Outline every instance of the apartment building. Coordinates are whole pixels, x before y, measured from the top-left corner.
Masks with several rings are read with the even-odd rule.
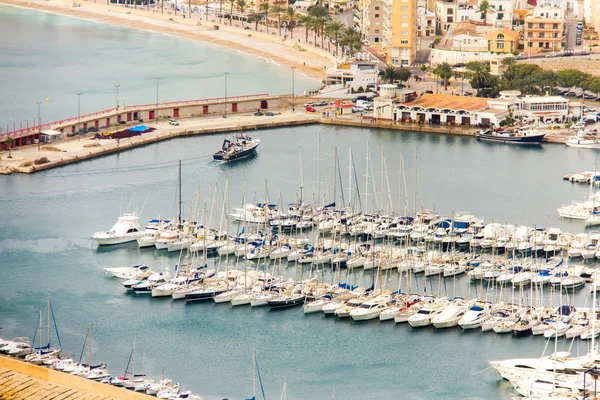
[[[360,9],[361,17],[359,24],[364,38],[368,40],[370,46],[378,51],[382,51],[383,37],[384,2],[381,0],[362,0]]]
[[[458,21],[457,17],[458,15],[458,0],[436,0],[435,2],[436,28],[437,32],[443,35],[447,32],[451,25]]]
[[[523,35],[524,51],[528,53],[549,52],[557,52],[561,51],[563,46],[564,26],[564,11],[559,7],[550,5],[538,6],[525,17]]]
[[[419,7],[417,10],[417,37],[431,37],[435,36],[436,22],[436,17],[434,13],[430,11],[423,7]]]
[[[417,0],[383,0],[383,22],[382,51],[386,56],[386,62],[390,65],[401,67],[408,67],[414,62],[416,52],[417,26],[417,14],[416,10]]]

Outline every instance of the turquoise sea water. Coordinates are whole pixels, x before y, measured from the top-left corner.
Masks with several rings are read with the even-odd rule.
[[[0,324],[3,336],[34,335],[38,310],[51,297],[64,347],[78,357],[89,324],[93,325],[94,360],[107,362],[114,373],[123,374],[134,339],[138,349],[137,368],[157,377],[164,366],[166,375],[208,399],[242,399],[251,395],[251,353],[256,350],[267,398],[279,397],[284,379],[288,381],[288,399],[330,399],[334,390],[336,399],[509,399],[508,384],[487,368],[488,359],[541,355],[545,342],[538,338],[515,338],[477,331],[418,329],[375,321],[363,323],[327,318],[322,314],[305,316],[300,309],[274,311],[209,303],[193,304],[125,295],[118,282],[103,275],[102,267],[145,263],[156,269],[174,266],[178,256],[125,246],[94,250],[90,238],[93,232],[108,229],[133,198],[144,221],[157,216],[170,217],[175,213],[177,160],[183,159],[183,212],[194,206],[197,187],[208,209],[215,203],[213,223],[219,225],[222,202],[219,195],[213,202],[214,184],[222,191],[229,177],[231,206],[241,205],[244,186],[247,201],[264,199],[265,179],[271,201],[293,202],[298,191],[298,153],[301,148],[305,193],[307,199],[328,198],[333,191],[334,146],[338,146],[343,189],[348,193],[348,181],[357,179],[364,190],[367,140],[370,147],[370,184],[378,198],[361,192],[364,204],[383,206],[381,152],[384,148],[392,202],[396,210],[404,211],[401,158],[403,154],[409,208],[434,208],[444,215],[465,209],[492,222],[561,227],[574,233],[583,229],[578,223],[564,223],[556,217],[556,207],[586,195],[588,188],[560,181],[563,174],[592,168],[596,158],[593,152],[552,145],[530,148],[480,143],[471,138],[329,127],[312,126],[254,132],[263,141],[255,158],[230,165],[213,165],[211,157],[226,135],[175,139],[122,153],[29,176],[17,175],[0,177]],[[1,7],[0,17],[29,18],[31,30],[45,29],[56,35],[77,25],[100,31],[103,25],[57,16]],[[96,94],[99,108],[111,106],[111,73],[122,73],[135,79],[136,64],[129,61],[124,50],[119,69],[114,69],[114,60],[103,57],[93,60],[98,78],[108,88]],[[476,296],[475,289],[465,279],[423,282],[412,282],[413,291],[452,295]],[[50,79],[46,87],[31,85],[27,94],[33,102],[43,96],[59,99],[77,89],[63,90]],[[34,82],[46,82],[44,69],[27,62],[22,68],[0,68],[0,73],[27,73]],[[237,54],[238,59],[263,71],[255,80],[274,81],[278,68]],[[14,98],[1,100],[0,110],[19,116],[22,97],[15,93]],[[103,39],[105,48],[115,50],[137,44],[117,37]],[[374,275],[360,271],[343,279],[370,285]],[[150,39],[160,41],[174,54],[180,39],[159,36]],[[215,47],[216,55],[207,56],[207,64],[233,55]],[[348,174],[348,148],[352,148],[357,177]],[[384,276],[386,285],[397,288],[398,275]],[[57,107],[56,117],[72,115],[69,106]],[[294,267],[284,265],[275,271],[294,276]],[[180,78],[182,87],[194,85],[195,77]],[[575,341],[572,352],[586,352],[586,345]],[[586,302],[587,289],[577,295],[578,305]],[[12,58],[1,56],[0,65],[7,66]],[[147,34],[125,30],[138,39]],[[173,90],[170,99],[186,97]],[[559,349],[567,349],[571,343],[560,341]],[[64,40],[74,40],[75,35],[66,32]],[[161,70],[168,70],[169,60],[164,59]],[[151,69],[144,75],[151,81],[154,73]],[[154,57],[141,50],[138,57]],[[68,73],[62,82],[76,79]],[[212,71],[223,71],[217,62]],[[61,77],[60,67],[51,72]]]
[[[161,34],[145,32],[56,14],[11,7],[0,6],[0,77],[3,83],[2,107],[0,111],[0,124],[4,132],[8,123],[10,129],[38,117],[36,102],[42,101],[41,113],[42,121],[47,122],[77,115],[77,92],[81,93],[81,115],[117,106],[115,85],[119,85],[119,105],[155,103],[156,99],[156,77],[160,77],[159,88],[159,102],[217,97],[224,96],[224,72],[228,72],[228,96],[259,93],[292,93],[292,71],[258,56],[250,56],[218,46]],[[296,73],[295,89],[297,93],[318,87],[319,82]]]

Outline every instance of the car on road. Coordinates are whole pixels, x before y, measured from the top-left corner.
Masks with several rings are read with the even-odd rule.
[[[571,126],[572,131],[573,130],[583,129],[588,125],[583,121],[579,121]]]
[[[360,95],[362,96],[357,96],[352,99],[353,104],[354,103],[356,103],[360,100],[367,101],[369,100],[368,96],[364,95]]]
[[[329,104],[327,101],[320,101],[315,103],[314,102],[313,107],[325,106]]]
[[[316,109],[314,107],[310,106],[306,106],[305,109],[308,112],[316,112]]]
[[[453,68],[459,68],[464,67],[467,65],[464,63],[460,62],[455,64],[454,63]]]
[[[307,102],[306,104],[305,102],[303,106],[306,107],[310,107],[314,106],[314,102]]]
[[[169,122],[170,125],[179,126],[179,122],[178,121],[174,119],[170,119]]]
[[[374,108],[373,105],[369,104],[367,105],[365,105],[364,108],[366,111],[373,111]]]
[[[517,60],[524,60],[525,58],[525,57],[521,55],[518,55],[514,58]]]
[[[557,54],[553,52],[553,53],[546,54],[546,56],[544,57],[548,58],[552,58],[557,57]]]
[[[364,106],[356,105],[352,107],[352,111],[353,113],[356,112],[362,112],[366,110]]]

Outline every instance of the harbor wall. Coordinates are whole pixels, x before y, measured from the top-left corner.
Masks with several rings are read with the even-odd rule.
[[[0,369],[6,369],[41,381],[63,386],[81,392],[81,396],[74,395],[68,398],[76,399],[86,397],[91,398],[90,394],[120,400],[146,400],[152,398],[151,396],[104,384],[44,367],[31,364],[12,358],[4,356],[0,356]],[[19,392],[32,390],[31,385],[21,387],[5,388],[0,385],[0,398],[28,398],[28,396],[23,397]],[[48,390],[41,387],[40,390]]]

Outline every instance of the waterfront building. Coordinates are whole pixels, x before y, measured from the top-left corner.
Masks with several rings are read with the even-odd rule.
[[[519,49],[519,34],[507,28],[500,29],[493,29],[489,31],[486,35],[487,43],[487,51],[492,52],[502,52],[511,53]]]
[[[556,122],[563,122],[569,115],[569,100],[559,96],[528,96],[522,97],[520,91],[501,91],[499,98],[488,100],[488,107],[497,109],[512,110],[515,115],[522,116],[530,120],[534,120],[547,123]]]
[[[542,52],[560,52],[562,49],[562,44],[564,33],[564,11],[560,7],[549,5],[545,5],[536,8],[529,13],[525,18],[524,23],[524,34],[525,50],[528,54]]]
[[[383,20],[382,51],[386,58],[387,64],[399,67],[407,67],[413,64],[416,55],[417,21],[417,15],[416,10],[417,0],[383,0]]]
[[[377,84],[378,76],[378,62],[372,61],[366,57],[359,55],[354,61],[347,61],[340,63],[334,68],[328,70],[326,76],[326,85],[343,85],[343,87],[358,90],[361,86],[364,90],[368,86]]]
[[[252,13],[250,12],[258,13],[262,12],[261,9],[261,4],[266,3],[269,5],[269,10],[272,6],[277,5],[279,5],[283,10],[287,9],[289,5],[288,0],[258,0],[254,1],[250,1],[248,9],[247,12]]]

